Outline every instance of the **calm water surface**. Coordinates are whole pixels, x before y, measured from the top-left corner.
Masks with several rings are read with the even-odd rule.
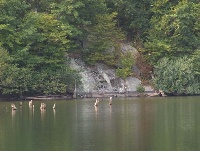
[[[33,101],[34,109],[28,107],[28,101],[24,101],[22,107],[19,106],[19,102],[14,102],[18,108],[16,111],[12,111],[10,106],[12,102],[0,102],[0,151],[196,151],[200,150],[200,97],[181,97],[159,98],[132,98],[124,99],[114,98],[111,108],[108,104],[108,100],[102,100],[98,107],[94,107],[94,100],[82,100],[60,101],[56,101],[56,110],[51,109],[55,101]],[[39,108],[41,102],[45,102],[47,105],[47,109],[41,111]]]

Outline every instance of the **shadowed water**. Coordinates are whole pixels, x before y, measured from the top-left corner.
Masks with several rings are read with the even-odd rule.
[[[101,100],[97,108],[94,105],[95,100],[82,100],[60,101],[56,101],[56,110],[52,109],[53,105],[55,101],[33,101],[35,108],[30,108],[28,105],[28,101],[24,101],[22,107],[19,106],[19,102],[14,102],[18,110],[12,111],[10,106],[12,102],[0,102],[0,151],[134,151],[196,151],[200,150],[200,117],[200,97],[167,97],[165,98],[129,98],[125,99],[113,98],[113,106],[109,106],[108,99]],[[46,110],[40,110],[39,106],[41,102],[45,102],[47,106]]]

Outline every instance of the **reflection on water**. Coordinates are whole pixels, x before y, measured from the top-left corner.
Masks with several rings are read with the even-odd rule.
[[[99,107],[95,106],[94,105],[95,111],[96,118],[97,118],[98,112],[98,108]]]
[[[53,109],[53,113],[55,119],[56,116],[56,109]]]
[[[198,147],[196,141],[200,140],[199,133],[199,119],[198,117],[200,113],[199,110],[199,103],[197,102],[186,102],[182,101],[184,102],[173,102],[173,104],[167,103],[163,103],[163,104],[159,106],[158,110],[161,115],[157,115],[157,126],[155,123],[154,127],[156,130],[154,136],[157,137],[163,138],[163,140],[158,144],[154,144],[155,147],[160,148],[164,148],[164,150],[172,150],[176,147],[176,150],[199,150],[199,145]]]
[[[199,97],[179,97],[175,98],[138,98],[118,99],[114,98],[111,107],[108,103],[108,100],[101,100],[97,107],[94,104],[94,100],[60,101],[56,101],[56,109],[51,109],[55,101],[50,101],[44,102],[48,105],[46,109],[40,109],[40,101],[33,101],[35,108],[30,108],[27,101],[23,102],[23,106],[18,110],[5,109],[11,104],[8,102],[0,102],[0,151],[48,151],[61,151],[65,150],[74,151],[133,151],[131,150],[140,151],[195,151],[200,150],[199,139],[200,141],[200,122],[199,118],[200,112],[200,106]],[[15,106],[19,107],[18,101]]]
[[[46,109],[40,109],[41,113],[41,121],[44,121],[45,116],[46,112]]]
[[[110,116],[112,112],[112,106],[110,106],[109,110],[110,108]]]
[[[29,112],[30,118],[32,118],[34,113],[33,111],[33,107],[31,106],[29,106]]]
[[[16,112],[16,110],[11,110],[12,118],[14,120]]]

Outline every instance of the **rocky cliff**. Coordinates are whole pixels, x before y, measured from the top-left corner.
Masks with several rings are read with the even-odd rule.
[[[79,59],[71,59],[71,67],[79,72],[82,78],[81,79],[82,84],[78,86],[77,87],[77,92],[80,93],[106,93],[119,92],[119,93],[131,91],[131,92],[136,91],[136,88],[141,82],[138,78],[134,77],[128,77],[124,80],[121,79],[116,76],[115,69],[109,67],[104,64],[97,63],[95,66],[91,67],[87,66]],[[129,51],[130,52],[134,54],[138,51],[130,45],[126,44],[123,44],[121,48],[122,52],[125,53]],[[152,91],[152,88],[149,86],[144,86],[146,91]],[[136,66],[133,69],[136,74],[139,74],[139,71]]]

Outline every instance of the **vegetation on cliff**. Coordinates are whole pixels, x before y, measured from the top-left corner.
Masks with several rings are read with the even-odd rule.
[[[80,78],[77,72],[70,68],[68,63],[67,56],[71,56],[80,58],[90,65],[101,62],[116,68],[118,75],[123,78],[132,75],[130,65],[136,64],[141,70],[141,79],[150,81],[150,71],[154,76],[152,83],[156,88],[168,92],[176,93],[199,94],[200,90],[199,86],[200,76],[199,77],[200,61],[200,5],[198,0],[169,1],[151,0],[81,0],[42,0],[38,1],[26,0],[0,0],[0,83],[0,94],[13,95],[50,94],[63,94],[73,91],[75,83],[78,83]],[[120,44],[126,41],[131,42],[139,51],[136,60],[129,55],[121,54],[120,48]],[[130,60],[125,65],[125,60]]]

